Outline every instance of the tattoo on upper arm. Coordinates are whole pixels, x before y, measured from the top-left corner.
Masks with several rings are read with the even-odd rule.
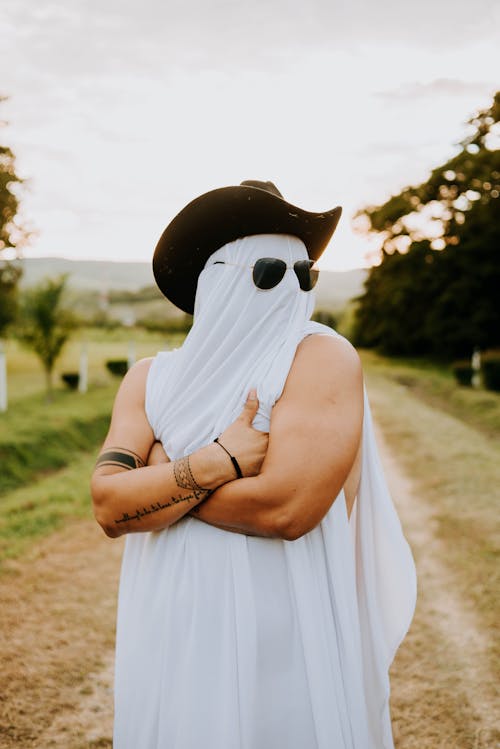
[[[144,467],[145,465],[144,461],[135,453],[125,448],[111,448],[100,454],[96,462],[96,466],[106,465],[110,465],[127,469],[128,470]]]
[[[193,475],[189,460],[189,456],[177,460],[173,462],[174,475],[177,485],[182,489],[189,489],[191,493],[183,495],[173,496],[168,501],[164,502],[159,501],[137,509],[134,514],[123,513],[121,519],[115,519],[115,524],[133,521],[138,521],[147,516],[182,502],[189,502],[193,499],[198,502],[207,498],[212,492],[212,490],[201,487],[197,482]]]

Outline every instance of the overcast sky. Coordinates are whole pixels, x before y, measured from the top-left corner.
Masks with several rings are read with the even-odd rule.
[[[149,261],[156,242],[167,223],[188,201],[208,190],[250,179],[273,180],[288,200],[309,210],[324,210],[341,203],[346,213],[324,257],[323,267],[346,269],[368,264],[370,247],[365,238],[353,233],[350,217],[367,203],[379,203],[406,185],[423,181],[432,167],[452,156],[465,132],[464,122],[475,110],[488,106],[498,85],[498,50],[500,46],[500,2],[496,0],[328,0],[140,0],[2,0],[0,23],[0,93],[10,97],[0,112],[10,125],[1,131],[0,140],[15,150],[19,173],[29,181],[22,199],[25,222],[37,230],[26,255]]]

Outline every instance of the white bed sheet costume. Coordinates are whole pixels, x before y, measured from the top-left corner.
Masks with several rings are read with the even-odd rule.
[[[294,541],[253,537],[221,530],[188,516],[163,531],[131,534],[126,539],[119,594],[115,686],[114,749],[390,749],[393,745],[389,708],[389,665],[409,626],[415,606],[416,582],[414,563],[385,482],[376,447],[368,401],[365,392],[361,480],[353,514],[349,521],[342,490],[317,528]],[[299,342],[308,334],[338,335],[329,328],[309,321],[314,305],[313,292],[301,292],[293,269],[270,291],[256,289],[249,267],[260,257],[283,258],[289,266],[308,255],[300,239],[283,235],[256,235],[227,244],[210,257],[199,279],[193,327],[180,349],[158,354],[151,365],[146,388],[146,413],[155,434],[172,460],[189,454],[216,438],[240,413],[249,390],[256,386],[260,407],[253,426],[268,432],[271,409],[281,394]]]

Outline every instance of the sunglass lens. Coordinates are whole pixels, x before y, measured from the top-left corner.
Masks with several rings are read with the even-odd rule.
[[[304,260],[302,261],[297,261],[294,265],[295,272],[299,281],[300,288],[304,291],[310,291],[316,285],[319,275],[319,270],[312,267],[314,262],[311,260]]]
[[[274,258],[260,258],[255,264],[253,270],[253,280],[257,288],[264,290],[268,290],[276,286],[282,279],[286,270],[286,263],[282,260]]]

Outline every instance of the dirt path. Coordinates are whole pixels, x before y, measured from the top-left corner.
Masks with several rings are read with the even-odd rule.
[[[0,577],[0,643],[2,658],[0,701],[0,748],[5,749],[12,747],[46,749],[53,747],[76,749],[111,746],[112,704],[111,675],[117,586],[122,542],[108,540],[92,520],[72,524],[62,532],[55,533],[36,546],[29,557],[8,566],[7,572]]]
[[[92,521],[84,521],[51,536],[35,548],[29,558],[9,565],[7,573],[0,577],[2,680],[0,699],[0,748],[81,749],[112,746],[112,669],[114,625],[119,564],[123,543],[106,539]],[[419,603],[414,623],[392,669],[392,712],[397,749],[497,749],[500,745],[500,735],[495,731],[493,706],[495,691],[486,656],[487,639],[472,610],[461,597],[452,573],[446,566],[446,553],[434,536],[432,512],[423,502],[417,502],[412,487],[378,434],[378,438],[389,483],[416,558],[419,575]]]
[[[418,581],[418,603],[412,627],[397,656],[391,672],[393,728],[398,749],[444,748],[455,749],[498,749],[500,742],[498,715],[498,688],[489,667],[488,654],[488,637],[471,605],[460,593],[459,579],[446,564],[446,548],[436,537],[433,510],[424,502],[419,500],[410,480],[402,471],[378,429],[377,440],[386,476],[417,565]]]

